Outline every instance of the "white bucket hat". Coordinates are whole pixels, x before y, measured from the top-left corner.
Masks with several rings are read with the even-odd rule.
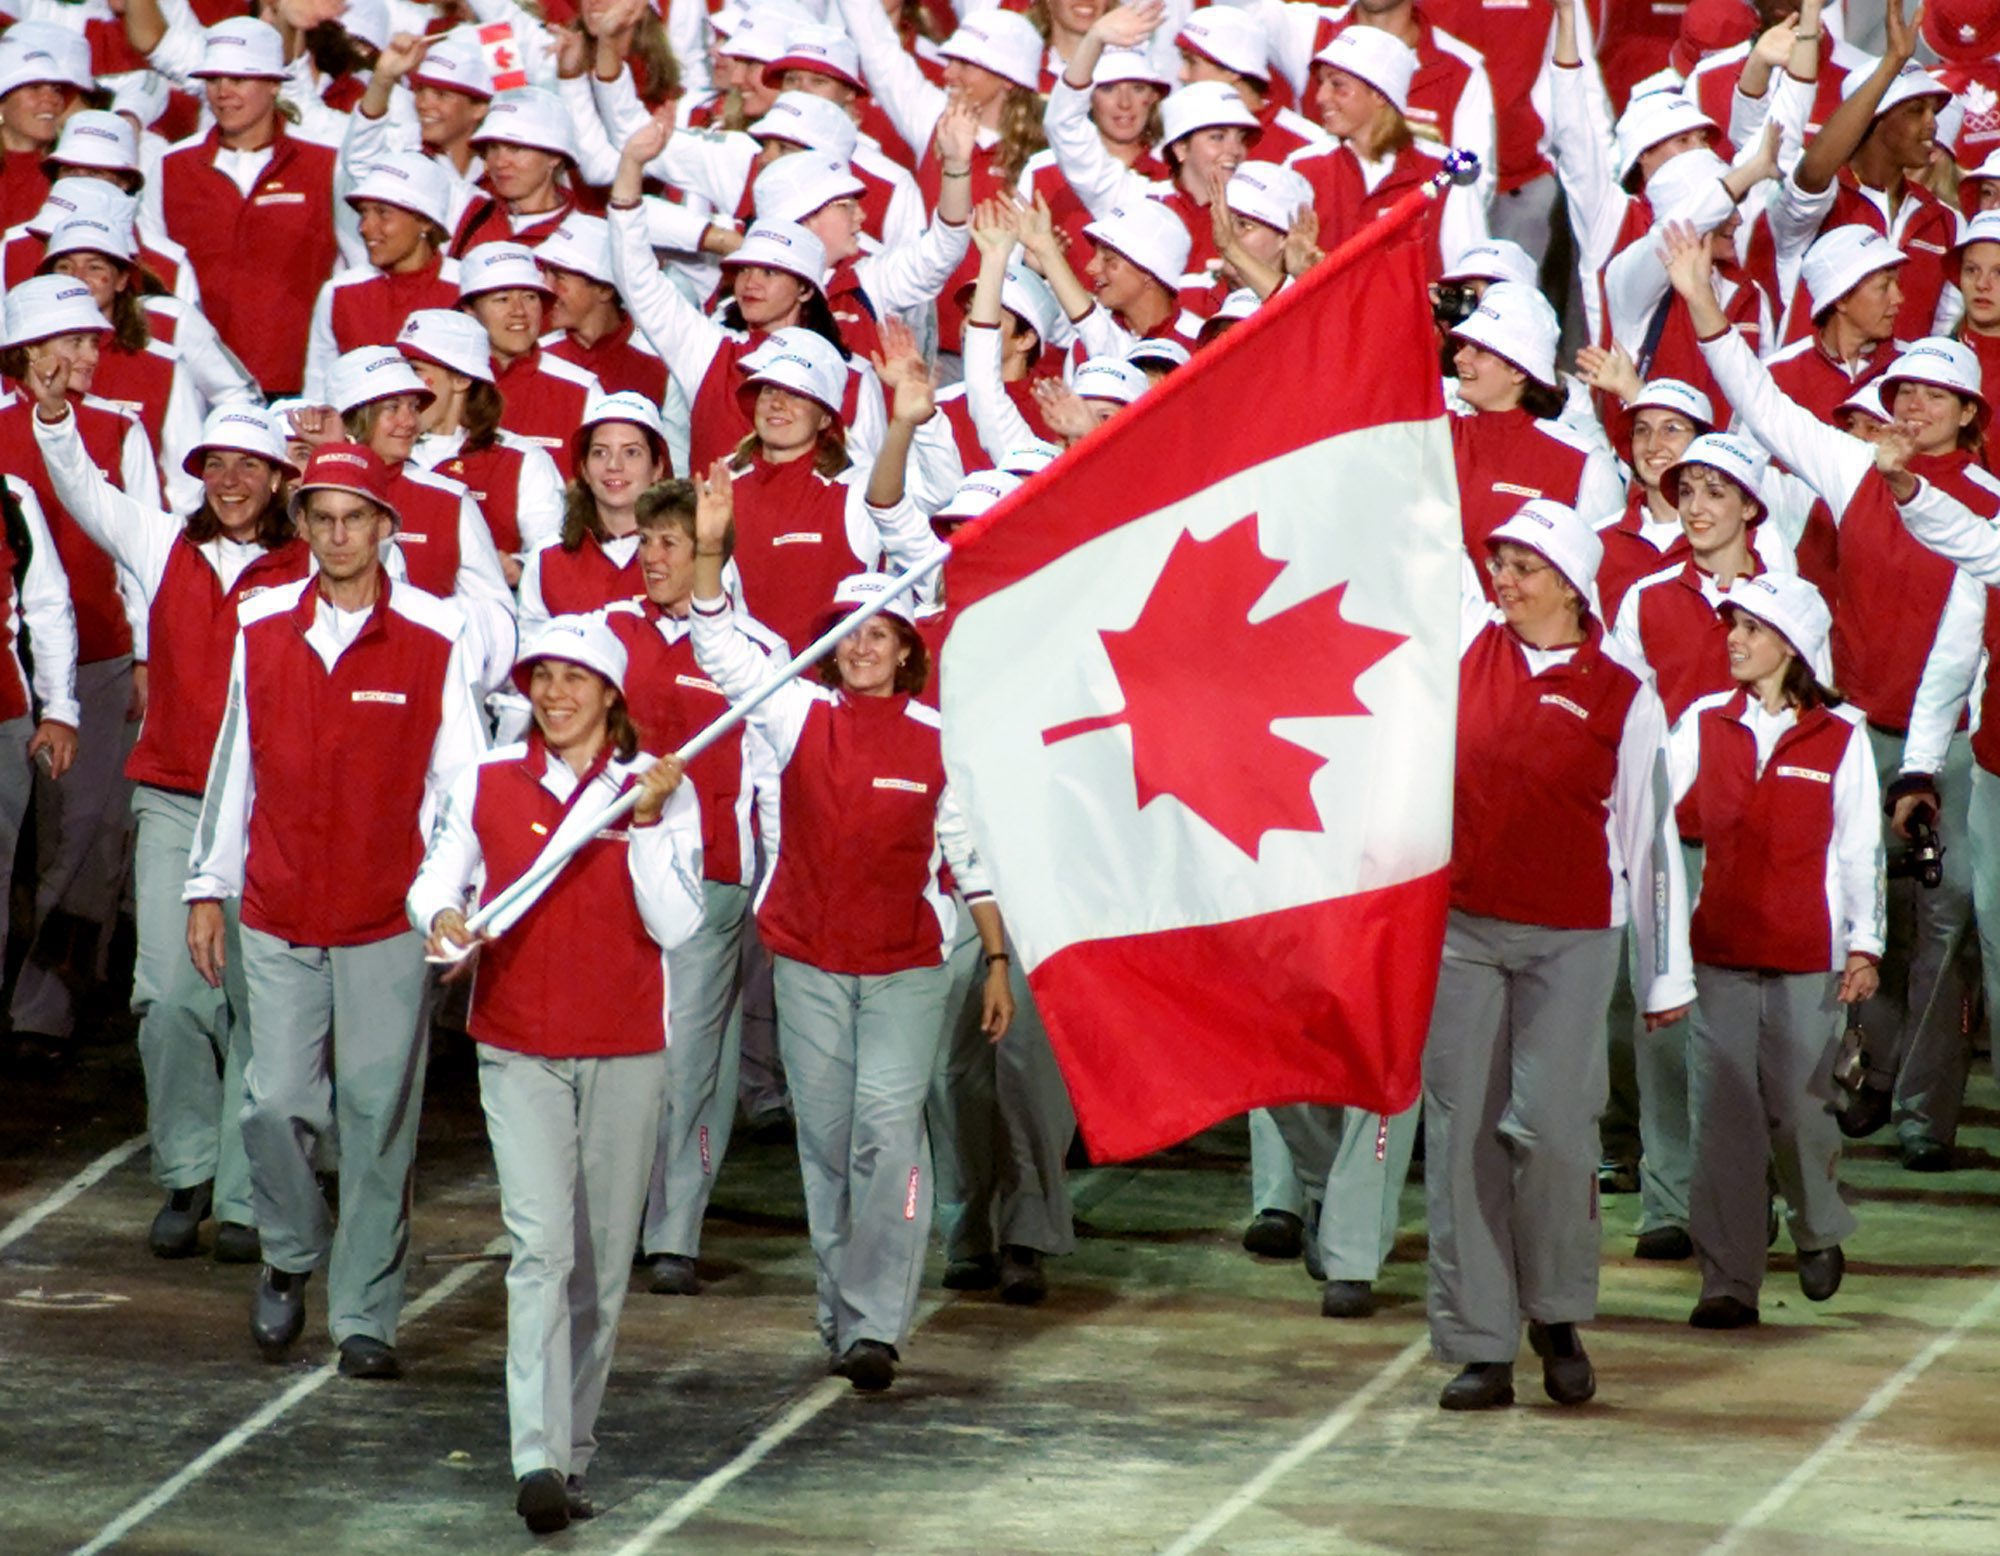
[[[1681,472],[1694,465],[1717,470],[1763,509],[1767,506],[1762,493],[1763,482],[1769,465],[1769,456],[1761,447],[1748,439],[1731,433],[1707,433],[1692,440],[1676,462],[1662,473],[1660,483],[1662,494],[1671,502],[1678,504]]]
[[[269,24],[251,17],[237,17],[219,23],[206,29],[203,55],[200,64],[188,74],[194,78],[231,77],[282,80],[287,78],[281,34]]]
[[[1202,129],[1225,127],[1243,128],[1253,140],[1262,134],[1262,126],[1244,103],[1240,94],[1234,87],[1224,82],[1210,80],[1191,83],[1172,92],[1160,105],[1162,129],[1161,147],[1168,146]]]
[[[1875,272],[1904,264],[1908,257],[1875,230],[1852,223],[1827,230],[1808,247],[1801,266],[1801,276],[1807,289],[1811,313],[1815,319]]]
[[[1040,33],[1024,15],[1004,10],[982,10],[965,19],[939,49],[944,56],[975,65],[1031,91],[1039,90],[1046,45]]]
[[[781,92],[764,115],[748,127],[750,135],[761,140],[778,140],[849,162],[858,146],[859,129],[844,108],[828,99],[812,93],[793,90]]]
[[[1531,549],[1551,563],[1596,612],[1595,578],[1604,553],[1601,538],[1570,506],[1549,499],[1537,498],[1528,501],[1489,535],[1486,544],[1490,552],[1503,542],[1512,542]]]
[[[327,399],[341,415],[363,405],[402,395],[414,395],[427,406],[435,397],[398,348],[390,346],[370,346],[343,353],[329,367],[327,378]]]
[[[469,314],[456,309],[420,309],[409,314],[398,335],[395,348],[405,356],[424,361],[475,380],[490,383],[494,381],[489,336],[484,326]]]
[[[88,46],[79,35],[49,24],[18,22],[0,39],[0,98],[26,85],[55,84],[86,91],[96,87],[88,65]]]
[[[1181,286],[1191,254],[1192,240],[1185,225],[1168,207],[1157,201],[1143,198],[1114,206],[1104,216],[1085,225],[1084,235],[1100,246],[1110,247],[1173,292]]]
[[[1916,61],[1912,60],[1905,63],[1885,91],[1873,115],[1877,120],[1904,102],[1927,97],[1940,99],[1939,110],[1954,96],[1952,90]],[[1842,84],[1842,102],[1852,97],[1867,80],[1867,73],[1850,71]]]
[[[1193,359],[1189,348],[1179,340],[1169,337],[1151,337],[1138,339],[1126,352],[1125,360],[1143,370],[1150,365],[1170,371],[1187,365]]]
[[[1961,173],[1960,179],[1961,187],[1967,182],[1977,180],[1993,180],[2000,179],[2000,148],[1988,154],[1978,167]]]
[[[56,180],[51,186],[40,207],[27,223],[29,233],[46,238],[65,220],[78,216],[89,216],[112,222],[137,219],[138,199],[106,180],[73,175]]]
[[[1439,280],[1448,283],[1476,280],[1513,282],[1538,290],[1540,285],[1540,265],[1518,244],[1508,239],[1486,239],[1468,246],[1446,269]]]
[[[387,46],[393,33],[386,0],[346,0],[337,21],[340,28],[353,38],[369,45],[378,51]]]
[[[588,398],[582,420],[571,437],[572,468],[582,469],[591,431],[602,424],[617,422],[633,425],[645,433],[658,461],[664,465],[672,465],[667,436],[658,404],[636,391],[623,390],[611,393],[594,392]]]
[[[846,162],[823,153],[807,151],[775,159],[757,175],[752,187],[753,209],[760,220],[798,224],[833,201],[863,195],[867,188]]]
[[[49,236],[39,268],[45,272],[54,260],[65,254],[80,252],[98,253],[130,266],[136,259],[138,250],[135,228],[131,218],[70,217],[58,225]]]
[[[490,74],[475,33],[469,28],[459,28],[443,35],[432,42],[423,59],[409,73],[406,79],[411,88],[426,86],[455,92],[484,101],[490,101],[494,94]]]
[[[1209,5],[1192,12],[1175,37],[1175,46],[1197,54],[1228,71],[1266,83],[1270,80],[1269,39],[1263,23],[1247,11],[1228,5]]]
[[[951,497],[933,516],[933,522],[950,521],[961,523],[978,516],[1020,487],[1024,482],[1023,475],[998,468],[974,472],[964,477]]]
[[[1025,479],[1050,465],[1064,452],[1061,446],[1043,439],[1036,439],[1007,448],[997,463],[998,470]]]
[[[530,691],[534,663],[545,658],[577,664],[593,671],[622,693],[628,666],[627,650],[601,614],[567,614],[550,617],[525,641],[513,667],[512,680],[524,696]]]
[[[1796,574],[1768,572],[1737,581],[1717,606],[1718,612],[1741,610],[1778,631],[1809,666],[1825,664],[1832,617],[1817,587]]]
[[[73,114],[65,123],[56,145],[45,161],[45,166],[64,167],[82,167],[141,175],[137,135],[130,120],[123,114],[105,110],[85,109]]]
[[[1876,381],[1887,404],[1893,404],[1893,385],[1907,381],[1943,388],[1977,404],[1979,425],[1983,428],[1992,413],[1984,392],[1982,366],[1974,350],[1960,341],[1933,335],[1907,344]]]
[[[1262,301],[1254,290],[1246,287],[1234,290],[1226,295],[1214,313],[1202,322],[1199,332],[1199,344],[1206,345],[1223,333],[1227,327],[1251,317],[1261,305]]]
[[[1166,93],[1174,85],[1171,77],[1154,63],[1150,51],[1141,47],[1111,46],[1103,49],[1093,69],[1091,78],[1093,87],[1108,86],[1126,82],[1149,83]]]
[[[575,273],[605,285],[615,284],[611,256],[608,224],[603,218],[572,211],[533,251],[539,266]]]
[[[1225,186],[1225,202],[1231,211],[1281,231],[1288,231],[1302,209],[1313,204],[1313,190],[1308,180],[1294,169],[1268,162],[1247,161],[1237,167]]]
[[[1552,388],[1558,383],[1555,361],[1561,325],[1550,304],[1539,291],[1514,282],[1496,282],[1487,288],[1474,312],[1451,330],[1451,337],[1468,341],[1505,359],[1537,382]]]
[[[520,243],[495,243],[477,244],[459,260],[459,298],[464,301],[486,292],[519,288],[530,289],[549,296],[553,295],[535,257],[535,251]]]
[[[1657,223],[1680,222],[1696,225],[1696,217],[1715,205],[1712,186],[1721,182],[1731,172],[1730,165],[1709,149],[1696,149],[1681,153],[1658,168],[1647,185],[1645,193]]]
[[[759,348],[742,359],[743,389],[769,384],[814,401],[838,419],[847,388],[848,366],[838,349],[816,332],[794,326],[777,330]]]
[[[1947,276],[1954,284],[1958,284],[1966,250],[1974,244],[1983,243],[2000,244],[2000,209],[1979,212],[1964,226],[1961,236],[1950,252],[1946,262]],[[2000,164],[2000,151],[1990,160]]]
[[[1000,299],[1002,308],[1035,332],[1044,350],[1052,349],[1055,334],[1063,317],[1061,306],[1045,280],[1027,267],[1018,254],[1009,263],[1004,274]],[[966,282],[959,287],[956,296],[961,307],[967,306],[977,282]]]
[[[804,23],[796,16],[769,5],[745,12],[717,52],[722,55],[767,65],[784,54],[792,29]]]
[[[891,591],[900,580],[878,573],[862,573],[843,579],[835,588],[832,604],[822,617],[821,631],[857,610],[873,603]],[[909,593],[905,592],[884,606],[880,614],[894,616],[914,629],[916,625],[916,609]]]
[[[441,165],[431,157],[411,151],[388,154],[369,164],[345,199],[350,208],[357,209],[362,201],[378,202],[413,214],[442,230],[450,230],[450,182]]]
[[[1837,412],[1842,415],[1857,413],[1867,416],[1884,425],[1893,424],[1894,418],[1883,403],[1880,379],[1866,383],[1849,395],[1837,408]]]
[[[1409,88],[1417,67],[1417,55],[1404,41],[1383,29],[1357,24],[1348,26],[1314,56],[1315,64],[1344,71],[1374,88],[1401,113],[1407,112]]]
[[[500,92],[491,99],[485,118],[470,139],[473,145],[500,143],[532,148],[576,162],[577,154],[573,126],[562,98],[542,88],[530,86]]]
[[[1079,398],[1113,402],[1122,405],[1133,404],[1150,389],[1150,382],[1142,370],[1125,359],[1099,356],[1088,359],[1075,369],[1069,386]]]
[[[826,268],[824,245],[816,235],[795,223],[759,219],[749,227],[740,246],[720,262],[724,269],[754,266],[790,273],[818,288],[823,284]]]
[[[1632,412],[1648,408],[1666,410],[1685,417],[1704,432],[1714,429],[1716,421],[1713,405],[1709,395],[1685,381],[1669,378],[1659,378],[1645,382],[1639,395],[1627,407]]]
[[[112,328],[84,283],[72,277],[53,275],[32,277],[6,292],[4,307],[4,338],[0,338],[0,346],[14,347],[73,333],[108,333]]]
[[[778,84],[775,78],[790,70],[810,71],[840,81],[860,92],[867,92],[856,46],[843,28],[809,23],[795,26],[786,34],[783,52],[764,67],[766,85]]]
[[[183,458],[182,469],[189,475],[199,479],[206,454],[217,450],[250,454],[279,468],[289,478],[296,478],[301,472],[290,458],[286,431],[272,411],[258,405],[226,404],[211,409],[203,423],[200,439]]]
[[[1698,130],[1713,136],[1719,129],[1694,100],[1677,91],[1660,91],[1634,96],[1619,120],[1615,129],[1617,173],[1621,185],[1628,182],[1635,173],[1643,153],[1686,132]]]

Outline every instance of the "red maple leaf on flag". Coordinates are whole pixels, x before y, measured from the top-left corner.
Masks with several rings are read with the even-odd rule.
[[[1164,794],[1180,800],[1247,855],[1255,858],[1263,835],[1270,830],[1323,831],[1309,785],[1328,759],[1275,734],[1274,719],[1369,715],[1353,689],[1359,676],[1406,640],[1406,636],[1349,621],[1342,615],[1345,581],[1254,624],[1249,614],[1287,564],[1267,558],[1258,545],[1254,512],[1205,542],[1183,532],[1132,627],[1099,632],[1126,700],[1122,712],[1071,721],[1043,731],[1044,745],[1122,724],[1130,727],[1138,803],[1142,809]]]

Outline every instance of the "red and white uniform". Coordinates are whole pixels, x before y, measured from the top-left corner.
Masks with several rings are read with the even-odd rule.
[[[637,556],[637,532],[603,541],[587,533],[575,549],[564,548],[558,535],[525,558],[519,588],[521,630],[524,638],[532,635],[542,623],[556,615],[593,613],[615,604],[628,604],[644,598],[645,588]]]
[[[412,453],[412,463],[465,487],[500,555],[520,557],[554,540],[560,532],[565,498],[563,480],[552,459],[542,448],[502,429],[487,447],[466,453],[463,432],[422,435]]]
[[[546,450],[566,481],[572,477],[570,446],[573,432],[582,423],[587,402],[592,395],[602,393],[602,387],[591,374],[558,357],[551,356],[536,346],[506,365],[494,361],[494,381],[506,404],[501,423],[507,431]]]
[[[1390,158],[1367,162],[1344,141],[1328,149],[1301,153],[1286,163],[1310,181],[1322,244],[1342,242],[1385,213],[1395,202],[1436,174],[1442,150],[1423,142],[1403,149]],[[1430,201],[1419,218],[1429,276],[1434,280],[1443,273],[1448,258],[1487,238],[1486,216],[1476,189],[1452,186],[1441,200]]]
[[[628,317],[609,333],[586,348],[567,332],[553,331],[541,338],[540,345],[545,357],[563,361],[596,377],[607,394],[631,390],[658,404],[666,399],[667,366]]]
[[[1625,500],[1609,453],[1591,447],[1559,421],[1539,420],[1520,409],[1452,417],[1449,422],[1460,493],[1465,546],[1475,563],[1484,563],[1486,537],[1531,498],[1547,498],[1574,508],[1586,523],[1597,524],[1619,513]]]
[[[139,249],[136,263],[162,285],[168,294],[192,308],[199,306],[199,289],[193,268],[183,247],[158,233],[141,230],[137,234]],[[46,255],[46,243],[52,229],[33,221],[24,221],[0,232],[0,283],[9,289],[37,274]]]
[[[5,475],[6,490],[21,510],[27,559],[22,568],[15,537],[0,534],[0,680],[0,721],[29,717],[38,707],[40,717],[79,728],[81,719],[75,688],[77,637],[69,587],[38,498],[29,483],[14,475]],[[23,629],[32,635],[34,654],[32,679],[23,664],[19,644]]]
[[[1550,0],[1424,0],[1429,22],[1479,52],[1488,78],[1496,118],[1495,149],[1498,194],[1507,194],[1551,170],[1548,126],[1554,85],[1554,7]],[[1586,58],[1592,54],[1591,19],[1587,9],[1579,6],[1577,20],[1579,50]],[[1589,87],[1601,97],[1602,86],[1593,70]]]
[[[1766,355],[1765,365],[1781,391],[1827,425],[1836,425],[1840,406],[1860,388],[1877,378],[1898,353],[1893,342],[1880,342],[1852,364],[1836,361],[1825,349],[1815,331]]]
[[[389,499],[402,519],[391,542],[408,581],[428,593],[454,601],[468,625],[467,646],[483,685],[492,690],[506,684],[516,652],[515,603],[490,532],[464,486],[407,460],[394,470]]]
[[[1952,733],[1963,726],[1965,709],[1977,685],[1981,702],[1970,743],[1974,761],[1988,773],[2000,775],[2000,678],[1990,673],[1990,657],[2000,644],[2000,546],[1992,516],[2000,491],[2000,479],[1977,467],[1966,467],[1951,484],[1926,479],[1917,495],[1899,510],[1911,533],[1958,568],[1924,667],[1913,706],[1903,758],[1903,771],[1937,773],[1943,769]],[[1966,496],[1985,497],[1986,501],[1968,502]],[[1967,494],[1968,483],[1979,490]]]
[[[1733,145],[1746,144],[1742,132],[1750,122],[1761,123],[1766,100],[1745,98],[1739,89],[1741,76],[1755,37],[1701,59],[1687,79],[1686,91],[1715,123],[1729,127]],[[1823,29],[1819,51],[1819,66],[1805,118],[1805,136],[1814,137],[1843,100],[1843,88],[1850,72],[1858,67],[1864,76],[1874,68],[1875,59]],[[1775,71],[1766,99],[1782,88],[1785,73]]]
[[[1087,254],[1089,242],[1082,229],[1094,218],[1091,210],[1064,175],[1053,151],[1044,150],[1031,157],[1023,170],[1019,186],[1020,199],[1031,207],[1038,197],[1048,204],[1055,227],[1068,235],[1072,254]],[[1172,173],[1153,149],[1147,149],[1130,166],[1130,171],[1150,187],[1169,187]]]
[[[1728,623],[1717,610],[1729,594],[1716,577],[1700,568],[1691,558],[1678,567],[1665,568],[1638,582],[1625,595],[1615,619],[1614,636],[1632,659],[1648,666],[1670,724],[1677,722],[1696,700],[1733,687],[1727,654]]]
[[[367,266],[343,270],[324,284],[313,306],[303,392],[309,403],[320,404],[325,396],[325,376],[337,356],[367,346],[392,345],[410,314],[422,309],[456,309],[459,301],[458,262],[440,257],[415,272],[399,275]]]
[[[1767,211],[1781,278],[1795,274],[1795,266],[1817,235],[1842,225],[1860,225],[1881,234],[1908,257],[1897,272],[1903,300],[1894,325],[1899,339],[1952,334],[1963,313],[1963,298],[1947,276],[1946,263],[1959,235],[1959,213],[1915,180],[1904,179],[1893,217],[1889,214],[1887,193],[1862,186],[1849,168],[1843,167],[1828,188],[1816,195],[1805,195],[1791,175],[1778,182]],[[1812,331],[1811,305],[1801,281],[1789,299],[1784,331],[1788,340]]]

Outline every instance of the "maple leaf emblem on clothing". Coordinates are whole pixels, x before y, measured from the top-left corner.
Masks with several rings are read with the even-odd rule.
[[[2000,102],[2000,95],[1983,83],[1974,81],[1968,84],[1961,93],[1961,100],[1967,118],[1983,118],[1991,115]]]
[[[1358,677],[1405,641],[1405,636],[1349,621],[1342,615],[1345,581],[1254,623],[1249,615],[1287,564],[1267,557],[1257,544],[1257,515],[1249,514],[1206,542],[1185,532],[1178,538],[1136,621],[1128,629],[1099,631],[1125,699],[1123,711],[1061,723],[1042,732],[1044,745],[1122,725],[1130,727],[1138,803],[1142,809],[1164,794],[1177,798],[1253,859],[1266,831],[1322,831],[1309,786],[1327,759],[1272,731],[1274,719],[1369,715],[1354,690]]]

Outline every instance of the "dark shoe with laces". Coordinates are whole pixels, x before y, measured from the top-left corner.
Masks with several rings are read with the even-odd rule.
[[[1888,1122],[1892,1111],[1892,1095],[1888,1089],[1865,1086],[1849,1094],[1835,1115],[1838,1128],[1846,1138],[1860,1139],[1873,1134]]]
[[[847,1378],[856,1390],[867,1392],[885,1391],[893,1384],[898,1355],[894,1347],[875,1340],[863,1339],[851,1344],[834,1366],[835,1374]]]
[[[148,1245],[154,1256],[166,1259],[187,1258],[198,1251],[200,1223],[210,1216],[212,1207],[212,1183],[206,1182],[195,1186],[171,1191],[166,1202],[156,1215],[149,1230]]]
[[[401,1364],[393,1347],[371,1336],[352,1335],[338,1343],[338,1370],[342,1376],[362,1380],[387,1380],[399,1378],[402,1374]]]
[[[226,1264],[255,1264],[261,1261],[261,1245],[259,1235],[254,1227],[240,1223],[224,1221],[217,1224],[212,1253],[215,1262]]]
[[[1048,1285],[1041,1251],[1020,1245],[1008,1245],[1003,1249],[999,1285],[1001,1301],[1010,1305],[1027,1306],[1039,1304],[1046,1297]]]
[[[282,1362],[302,1331],[304,1323],[304,1292],[310,1274],[280,1271],[267,1266],[262,1271],[253,1292],[251,1319],[252,1336],[267,1361]]]
[[[1515,1401],[1512,1363],[1473,1363],[1465,1366],[1441,1391],[1438,1402],[1441,1409],[1457,1411],[1477,1411],[1511,1406]]]
[[[701,1288],[695,1260],[691,1257],[669,1254],[662,1254],[650,1259],[648,1289],[652,1294],[683,1296],[699,1295]]]
[[[1375,1299],[1371,1282],[1352,1280],[1328,1280],[1323,1285],[1322,1292],[1321,1313],[1323,1317],[1335,1319],[1356,1319],[1371,1316],[1375,1310]]]
[[[1286,1211],[1275,1209],[1260,1209],[1247,1226],[1242,1237],[1242,1247],[1254,1256],[1282,1260],[1298,1259],[1302,1251],[1303,1222],[1301,1217]]]
[[[1690,1314],[1689,1323],[1694,1328],[1714,1330],[1726,1330],[1754,1326],[1760,1323],[1759,1309],[1732,1296],[1719,1295],[1702,1298]]]
[[[1635,1246],[1635,1257],[1642,1260],[1657,1261],[1681,1261],[1692,1257],[1694,1251],[1690,1236],[1683,1227],[1666,1226],[1639,1233]]]
[[[1801,1291],[1810,1301],[1821,1302],[1828,1300],[1839,1290],[1844,1274],[1844,1254],[1839,1244],[1832,1247],[1798,1254],[1797,1273]]]
[[[1562,1406],[1582,1405],[1593,1397],[1596,1390],[1594,1370],[1574,1323],[1543,1324],[1532,1320],[1529,1325],[1530,1344],[1536,1355],[1542,1359],[1545,1391],[1550,1399]]]
[[[530,1532],[538,1535],[554,1533],[567,1527],[571,1518],[567,1490],[563,1475],[552,1469],[541,1469],[520,1478],[517,1484],[516,1510]]]
[[[594,1502],[588,1494],[580,1477],[572,1474],[565,1482],[565,1491],[570,1521],[587,1521],[598,1515]]]
[[[948,1263],[941,1282],[945,1289],[960,1291],[991,1290],[1000,1284],[1001,1276],[999,1260],[992,1254],[983,1254],[952,1260]]]

